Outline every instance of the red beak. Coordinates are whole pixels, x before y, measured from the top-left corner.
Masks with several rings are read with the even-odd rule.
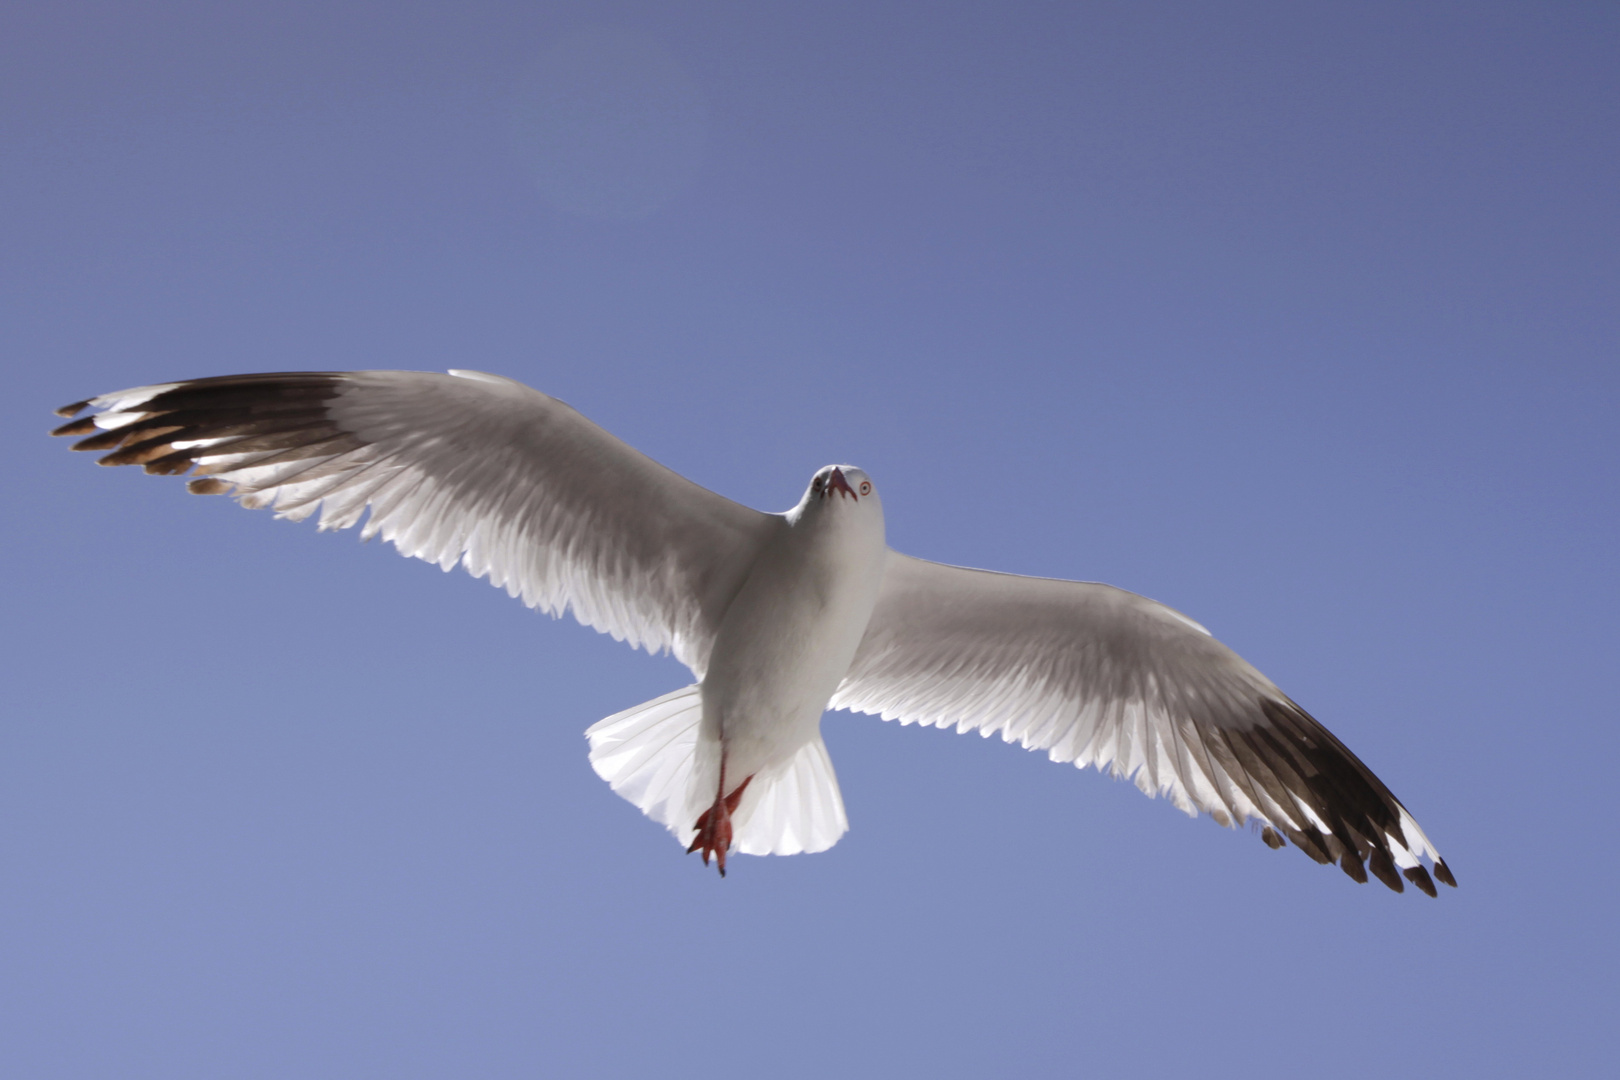
[[[826,492],[830,493],[836,491],[847,494],[857,502],[859,497],[849,485],[840,469],[834,467],[826,485]]]

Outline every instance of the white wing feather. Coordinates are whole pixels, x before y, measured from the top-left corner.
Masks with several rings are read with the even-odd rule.
[[[514,381],[481,373],[376,371],[233,376],[135,388],[82,402],[98,414],[63,427],[62,433],[102,432],[78,445],[87,449],[117,448],[105,464],[145,464],[149,472],[180,473],[196,465],[194,492],[233,492],[245,507],[273,507],[279,516],[301,521],[319,509],[321,529],[352,527],[371,508],[362,536],[380,536],[406,554],[449,569],[458,563],[530,605],[556,615],[571,609],[579,621],[650,651],[671,650],[701,678],[718,623],[758,550],[781,524],[781,518],[749,509],[693,484],[608,434],[565,404]]]
[[[853,664],[829,705],[909,723],[972,730],[1047,751],[1051,759],[1130,778],[1148,795],[1163,795],[1191,815],[1203,810],[1224,825],[1258,822],[1275,847],[1280,830],[1315,858],[1340,861],[1348,873],[1364,879],[1363,861],[1388,884],[1396,866],[1427,892],[1433,888],[1418,859],[1433,859],[1442,882],[1451,878],[1435,849],[1389,790],[1328,731],[1285,696],[1272,682],[1187,617],[1146,598],[1106,585],[1015,576],[941,565],[890,552],[879,601]]]

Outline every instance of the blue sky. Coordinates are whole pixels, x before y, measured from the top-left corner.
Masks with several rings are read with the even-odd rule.
[[[14,1077],[697,1076],[734,1068],[772,1077],[1168,1075],[1605,1075],[1617,1048],[1613,781],[1620,293],[1620,14],[1608,4],[1298,5],[180,4],[38,4],[0,9],[0,439],[6,456],[0,754],[0,1073]],[[1333,729],[1400,795],[1457,872],[1460,890],[1399,897],[1015,746],[835,713],[823,722],[853,830],[826,855],[739,861],[723,883],[591,774],[581,732],[596,719],[685,683],[683,668],[525,609],[484,584],[93,461],[45,438],[54,406],[99,392],[173,378],[256,370],[454,367],[494,370],[542,388],[697,482],[761,509],[786,509],[820,464],[857,462],[882,484],[892,545],[943,562],[1110,582],[1161,599],[1206,624]]]

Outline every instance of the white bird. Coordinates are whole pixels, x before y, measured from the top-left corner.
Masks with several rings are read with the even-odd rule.
[[[1357,882],[1372,873],[1397,892],[1406,878],[1428,894],[1456,880],[1414,819],[1378,778],[1331,733],[1199,624],[1159,603],[1107,585],[1015,576],[925,562],[886,547],[882,501],[869,476],[849,464],[819,469],[798,504],[783,514],[758,513],[687,481],[611,436],[565,404],[509,379],[483,373],[372,372],[247,374],[168,383],[110,393],[65,407],[58,435],[87,435],[74,449],[110,451],[102,465],[142,464],[150,474],[193,474],[193,493],[234,493],[239,503],[299,521],[319,510],[321,529],[350,528],[371,508],[361,536],[379,535],[406,555],[470,571],[553,616],[571,610],[579,621],[650,652],[670,651],[692,671],[696,683],[602,720],[587,731],[593,769],[623,796],[724,872],[728,852],[789,854],[829,849],[848,828],[839,787],[818,727],[827,707],[989,735],[1047,751],[1051,760],[1099,768],[1227,827],[1252,822],[1274,849],[1285,836],[1318,862],[1336,861]]]

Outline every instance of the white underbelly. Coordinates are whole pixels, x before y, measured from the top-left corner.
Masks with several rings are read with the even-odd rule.
[[[766,553],[727,613],[713,648],[703,686],[704,711],[700,739],[724,752],[729,787],[764,768],[785,762],[818,735],[820,715],[850,666],[871,615],[881,581],[884,547],[857,536],[818,544],[788,537],[779,550]]]

